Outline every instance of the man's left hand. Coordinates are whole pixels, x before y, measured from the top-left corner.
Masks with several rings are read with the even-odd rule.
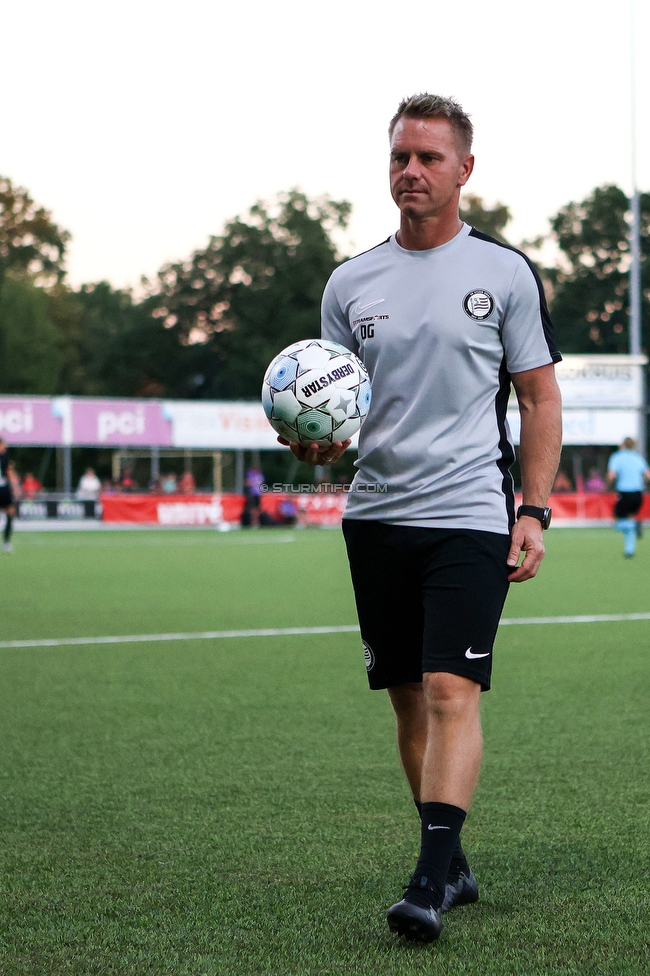
[[[342,442],[336,442],[329,446],[321,446],[316,442],[306,446],[303,446],[296,442],[291,442],[280,436],[276,437],[280,444],[290,447],[291,451],[296,459],[311,466],[332,464],[339,460],[350,445],[351,441],[348,439]]]
[[[507,579],[511,582],[523,582],[536,576],[545,553],[542,526],[538,519],[527,516],[522,516],[513,527],[511,535],[511,545],[507,559],[507,566],[514,568]],[[525,553],[523,563],[517,568],[521,552]]]

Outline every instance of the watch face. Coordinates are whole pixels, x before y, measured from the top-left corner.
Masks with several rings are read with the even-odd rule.
[[[544,516],[542,524],[543,529],[548,529],[551,523],[552,509],[548,507],[544,509]]]

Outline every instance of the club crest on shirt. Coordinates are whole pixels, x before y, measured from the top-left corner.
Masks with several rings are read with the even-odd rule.
[[[483,289],[477,289],[468,293],[463,300],[463,309],[468,316],[475,320],[483,320],[489,317],[493,311],[495,305],[493,296],[488,292]]]

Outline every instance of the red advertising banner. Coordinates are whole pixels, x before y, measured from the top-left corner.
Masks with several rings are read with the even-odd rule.
[[[165,496],[146,494],[114,494],[108,493],[101,496],[104,522],[130,522],[156,524],[163,526],[202,525],[218,527],[224,523],[239,523],[244,506],[244,497],[236,494],[174,495]],[[286,506],[287,502],[293,503],[297,521],[302,524],[334,526],[339,525],[345,504],[345,494],[301,494],[289,495],[272,493],[261,498],[261,509],[280,523],[287,514]]]
[[[133,522],[157,524],[165,526],[182,525],[211,525],[218,526],[225,522],[237,522],[240,517],[244,502],[243,496],[223,494],[187,495],[112,494],[108,493],[101,496],[104,522]]]
[[[157,495],[143,494],[109,494],[102,495],[103,520],[110,522],[136,522],[172,526],[212,525],[217,527],[226,523],[239,523],[244,506],[244,497],[236,494]],[[293,508],[299,525],[336,526],[340,524],[347,496],[342,493],[313,493],[281,494],[273,493],[262,496],[260,508],[280,524],[287,515],[287,502]],[[600,494],[571,493],[552,495],[550,502],[554,520],[591,520],[612,521],[616,496],[612,493]],[[644,519],[650,520],[650,495],[645,495],[640,515]]]

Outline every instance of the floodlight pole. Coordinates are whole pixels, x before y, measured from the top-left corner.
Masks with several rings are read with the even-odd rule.
[[[630,271],[630,327],[629,340],[630,354],[638,356],[641,352],[641,273],[640,222],[640,201],[637,183],[636,90],[635,0],[631,0],[631,164],[632,187],[630,245],[631,260]]]
[[[635,0],[630,0],[631,54],[631,164],[632,186],[630,240],[629,305],[629,351],[631,355],[640,355],[642,350],[641,259],[641,223],[640,198],[637,181],[636,96],[636,5]],[[645,456],[647,419],[645,400],[645,382],[643,388],[643,398],[639,428],[639,446]]]

